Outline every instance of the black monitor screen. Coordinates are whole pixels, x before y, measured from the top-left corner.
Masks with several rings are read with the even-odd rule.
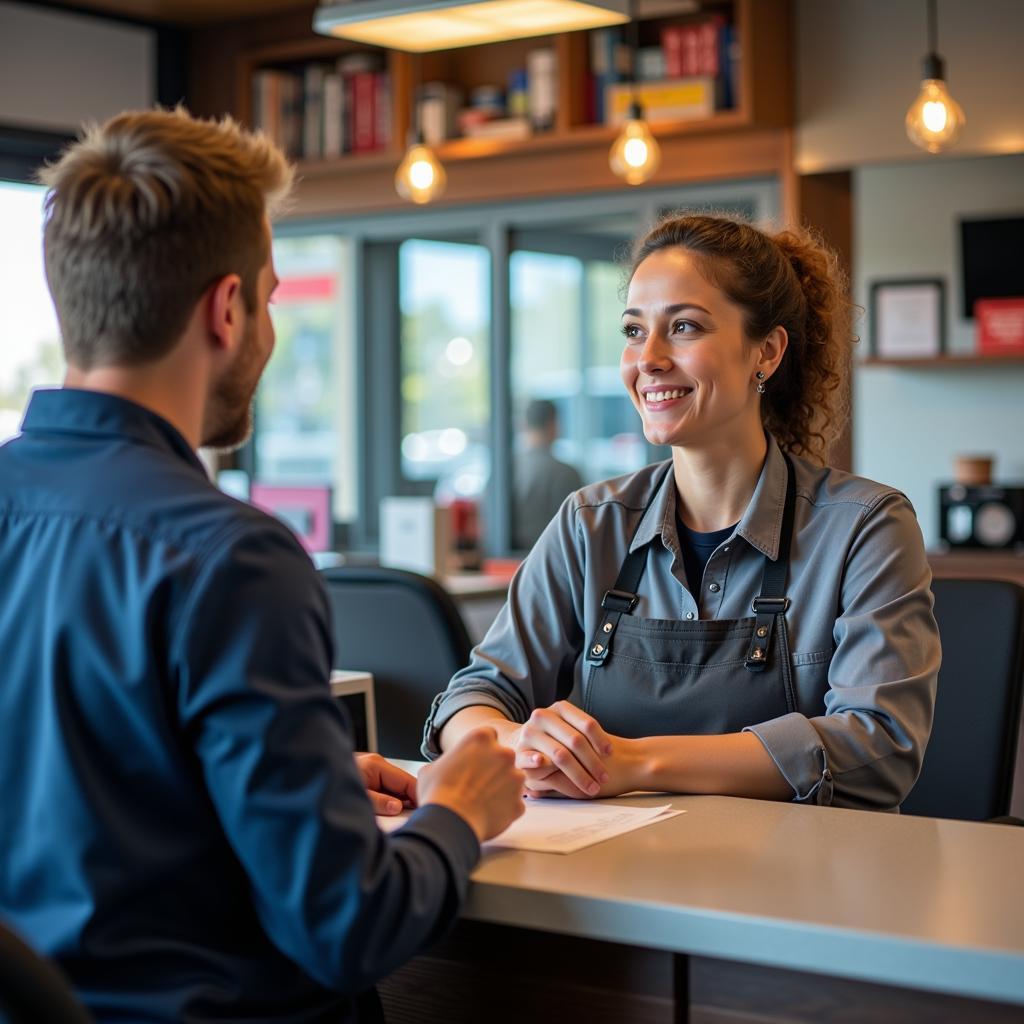
[[[1024,217],[961,221],[961,247],[963,274],[964,318],[972,318],[974,302],[981,298],[1024,297]]]

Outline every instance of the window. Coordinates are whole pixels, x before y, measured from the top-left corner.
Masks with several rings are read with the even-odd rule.
[[[490,263],[487,250],[478,245],[413,239],[403,243],[399,250],[400,310],[401,473],[406,480],[420,483],[444,503],[458,498],[475,499],[481,496],[491,471],[489,439]]]
[[[33,185],[0,182],[0,279],[0,444],[17,433],[32,388],[60,384],[64,371],[64,363],[56,317],[46,283],[42,252],[43,206],[45,188]]]
[[[638,469],[651,457],[638,416],[624,390],[619,375],[622,270],[610,259],[616,244],[610,240],[605,243],[588,241],[579,248],[606,257],[517,250],[510,257],[511,334],[513,414],[517,428],[512,473],[512,547],[528,550],[569,492],[584,484]],[[574,249],[571,239],[564,234],[547,238],[526,239],[566,250]]]
[[[334,517],[344,523],[356,518],[358,497],[355,397],[355,354],[352,309],[352,245],[345,239],[330,235],[277,239],[274,243],[274,264],[280,283],[274,295],[271,311],[276,335],[275,348],[260,384],[256,408],[255,476],[265,483],[315,484],[330,483],[334,488]]]

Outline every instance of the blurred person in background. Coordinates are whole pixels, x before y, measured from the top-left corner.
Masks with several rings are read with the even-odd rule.
[[[533,399],[527,407],[525,414],[525,448],[516,454],[513,466],[513,489],[515,505],[513,512],[513,547],[526,551],[532,547],[567,496],[583,486],[582,478],[574,467],[557,459],[551,450],[559,435],[558,413],[554,402],[542,399]]]

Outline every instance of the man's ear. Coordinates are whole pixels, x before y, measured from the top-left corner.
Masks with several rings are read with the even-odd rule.
[[[241,292],[241,280],[239,274],[228,274],[216,281],[207,292],[206,305],[207,326],[211,340],[217,348],[227,352],[233,350],[241,336],[243,325],[243,306]]]

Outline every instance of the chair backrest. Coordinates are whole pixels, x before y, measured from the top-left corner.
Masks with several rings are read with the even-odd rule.
[[[1024,677],[1024,588],[1007,580],[935,579],[932,586],[942,651],[934,725],[920,778],[902,806],[903,813],[982,821],[1009,814]]]
[[[433,697],[446,687],[453,673],[467,664],[471,646],[464,622],[450,595],[432,579],[399,569],[346,567],[321,570],[330,599],[335,647],[335,668],[365,670],[373,673],[379,753],[392,758],[419,759],[423,728]]]
[[[10,1024],[34,1024],[45,1021],[58,1021],[62,1024],[91,1024],[92,1018],[77,999],[61,972],[51,963],[38,954],[7,926],[0,921],[0,1019]]]

